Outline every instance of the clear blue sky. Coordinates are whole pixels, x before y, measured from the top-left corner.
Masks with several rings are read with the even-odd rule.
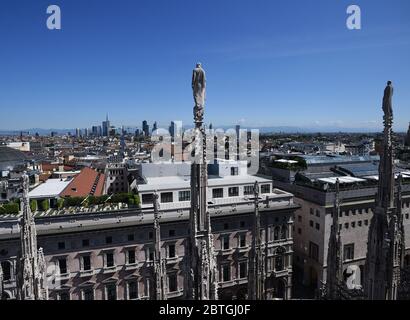
[[[90,127],[104,119],[107,111],[114,125],[140,125],[143,119],[166,125],[172,120],[182,120],[184,124],[191,123],[193,102],[190,85],[192,69],[197,61],[201,61],[207,73],[208,86],[207,91],[206,120],[216,125],[271,126],[335,126],[358,128],[379,128],[381,123],[381,100],[386,81],[392,79],[395,87],[394,105],[396,130],[405,130],[410,119],[410,0],[318,0],[312,1],[290,0],[285,1],[265,0],[111,0],[2,0],[0,8],[0,129]],[[346,28],[346,8],[351,3],[360,5],[362,12],[362,31],[351,31]],[[62,30],[52,32],[46,28],[46,7],[51,4],[60,5],[62,12]]]

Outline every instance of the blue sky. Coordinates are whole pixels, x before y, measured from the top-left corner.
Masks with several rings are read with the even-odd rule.
[[[90,127],[104,119],[107,111],[114,125],[140,125],[143,118],[166,126],[171,120],[182,120],[184,124],[191,123],[193,102],[190,84],[192,69],[197,61],[201,61],[207,73],[207,90],[206,121],[215,125],[272,126],[326,127],[332,126],[379,129],[382,120],[381,99],[386,81],[392,79],[395,87],[394,105],[396,130],[406,130],[410,119],[410,0],[318,0],[312,1],[290,0],[285,1],[263,0],[119,0],[113,1],[91,0],[1,0],[0,12],[0,129]],[[62,30],[49,31],[46,27],[46,7],[51,4],[60,5],[62,13]],[[362,30],[347,30],[346,25],[346,7],[352,3],[360,6],[362,11]]]

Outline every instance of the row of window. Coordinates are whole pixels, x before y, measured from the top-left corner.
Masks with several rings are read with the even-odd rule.
[[[128,281],[126,285],[125,296],[128,300],[133,300],[137,299],[141,296],[149,296],[150,287],[151,279],[145,279],[145,285],[144,292],[140,292],[139,287],[139,281]],[[104,296],[105,300],[117,300],[118,296],[118,287],[116,283],[105,284],[104,291]],[[169,293],[178,292],[178,287],[177,274],[173,273],[167,276],[167,292]],[[95,300],[95,289],[92,287],[88,287],[81,290],[81,300]],[[57,293],[57,300],[70,300],[71,298],[70,292],[68,291],[61,291]]]
[[[160,195],[160,203],[169,203],[174,202],[173,196],[173,192],[161,192]],[[178,191],[178,201],[190,201],[190,193],[189,189],[184,191]],[[224,188],[212,188],[212,196],[215,200],[215,198],[224,198]],[[153,194],[142,194],[142,204],[153,204]],[[239,196],[239,187],[228,187],[228,197],[235,197]],[[260,188],[261,194],[271,193],[271,184],[263,184]],[[254,195],[254,185],[249,185],[244,187],[244,195]]]
[[[66,249],[66,243],[65,241],[61,241],[57,243],[58,250],[62,250]],[[83,248],[89,247],[90,245],[90,239],[82,239],[81,244]],[[113,237],[111,236],[106,236],[105,239],[105,244],[112,244],[113,242]],[[133,234],[128,234],[127,237],[127,242],[131,242],[135,241],[135,235]],[[176,230],[174,229],[169,229],[168,232],[168,236],[171,237],[175,237],[176,235]],[[149,231],[148,234],[148,239],[153,239],[153,235],[154,235],[153,231]]]
[[[83,254],[80,258],[80,271],[92,271],[91,258],[91,254]],[[106,268],[110,268],[115,266],[114,252],[105,252],[103,256],[104,266]],[[126,264],[131,265],[137,263],[136,253],[135,249],[129,249],[125,252]],[[58,265],[60,272],[60,274],[64,274],[68,273],[67,264],[67,257],[59,257],[58,260]],[[166,249],[167,258],[176,258],[176,248],[175,244],[169,244]],[[145,261],[154,261],[154,248],[149,247],[145,249],[146,256]]]

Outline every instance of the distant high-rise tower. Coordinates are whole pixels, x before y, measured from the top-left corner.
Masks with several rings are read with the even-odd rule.
[[[149,136],[149,126],[146,120],[145,119],[142,123],[142,129],[143,133],[145,136]]]
[[[153,124],[152,132],[154,132],[158,129],[156,120]]]
[[[42,248],[37,249],[37,237],[34,219],[30,207],[28,194],[29,188],[29,179],[25,171],[22,177],[23,185],[23,195],[21,203],[22,217],[20,220],[21,250],[18,262],[17,293],[19,300],[40,300],[47,299],[46,276],[46,267]]]
[[[102,135],[105,136],[109,136],[110,130],[110,122],[108,118],[108,113],[106,116],[106,121],[103,121],[102,124],[102,132],[103,130]]]
[[[383,148],[379,166],[379,180],[378,191],[376,197],[376,205],[369,229],[367,257],[366,260],[366,276],[365,289],[368,298],[374,300],[397,300],[405,247],[404,238],[404,233],[401,198],[401,175],[399,178],[399,186],[396,200],[394,191],[395,181],[393,162],[392,127],[393,121],[392,99],[393,89],[390,80],[385,89],[383,98],[384,126]]]

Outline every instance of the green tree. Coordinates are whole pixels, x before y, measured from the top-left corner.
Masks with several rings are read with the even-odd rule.
[[[32,212],[36,212],[37,210],[37,201],[35,200],[31,200],[30,203],[30,208]]]
[[[49,201],[47,199],[43,199],[45,200],[41,201],[41,206],[40,204],[41,210],[42,211],[47,211],[50,207]]]

